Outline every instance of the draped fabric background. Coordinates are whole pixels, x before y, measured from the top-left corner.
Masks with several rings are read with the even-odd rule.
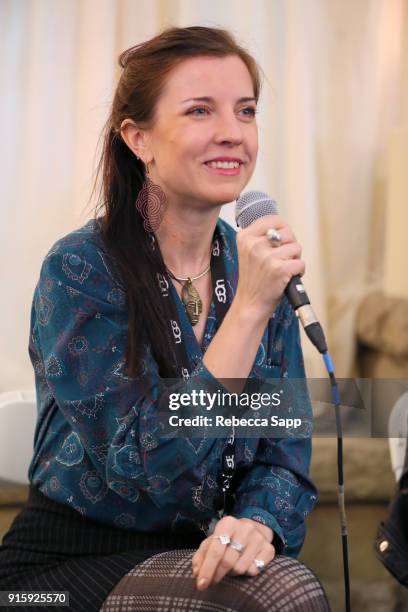
[[[354,316],[360,299],[370,286],[382,286],[385,242],[383,226],[387,188],[387,148],[391,133],[408,125],[408,0],[108,0],[0,0],[1,173],[0,190],[0,250],[2,295],[0,323],[1,353],[0,391],[33,386],[33,375],[27,352],[30,306],[42,259],[54,240],[82,224],[92,215],[92,206],[87,205],[94,177],[100,131],[107,114],[119,73],[117,57],[122,50],[150,38],[167,25],[202,25],[226,27],[254,54],[265,74],[258,118],[260,145],[256,170],[247,189],[265,190],[278,201],[281,213],[289,221],[303,246],[307,268],[305,283],[315,308],[326,329],[339,377],[352,373],[354,350]],[[309,376],[322,373],[319,355],[305,342],[305,356]],[[221,214],[233,224],[233,203],[226,206]]]

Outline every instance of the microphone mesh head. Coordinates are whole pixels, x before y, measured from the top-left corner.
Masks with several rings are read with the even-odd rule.
[[[248,191],[240,196],[236,202],[235,213],[236,223],[243,229],[247,227],[256,220],[261,217],[278,213],[278,208],[276,202],[270,198],[269,194],[259,191]]]

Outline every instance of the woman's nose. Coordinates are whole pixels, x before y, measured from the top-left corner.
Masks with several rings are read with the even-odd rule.
[[[242,126],[239,119],[233,114],[224,114],[219,116],[218,123],[216,130],[216,142],[229,142],[238,143],[242,142],[243,137]]]

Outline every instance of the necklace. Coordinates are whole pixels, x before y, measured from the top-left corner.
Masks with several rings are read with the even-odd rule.
[[[199,275],[185,278],[177,277],[166,267],[167,271],[171,277],[182,285],[181,296],[182,301],[192,326],[194,326],[198,323],[200,315],[202,311],[202,301],[196,288],[191,281],[197,280],[207,274],[211,267],[210,263],[207,268],[201,273]]]

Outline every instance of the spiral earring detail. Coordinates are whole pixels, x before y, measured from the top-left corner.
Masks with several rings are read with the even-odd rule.
[[[155,232],[159,227],[162,221],[166,207],[166,197],[163,190],[150,179],[148,164],[146,162],[146,173],[145,180],[138,194],[135,205],[143,220],[143,226],[146,232]]]

